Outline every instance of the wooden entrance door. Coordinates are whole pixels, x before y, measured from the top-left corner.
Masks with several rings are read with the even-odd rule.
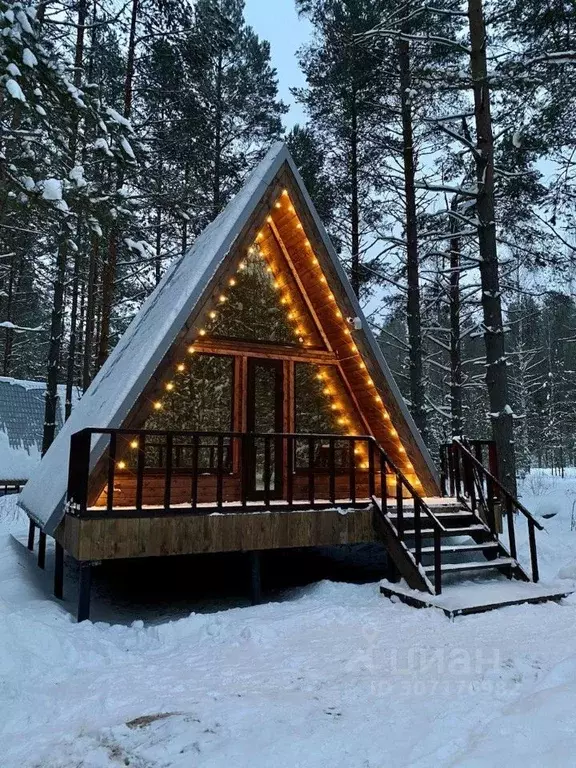
[[[266,434],[281,433],[283,428],[283,361],[249,358],[248,363],[247,412],[247,432],[253,436],[248,438],[248,492],[251,499],[274,498],[282,498],[283,470],[283,439],[266,438]]]

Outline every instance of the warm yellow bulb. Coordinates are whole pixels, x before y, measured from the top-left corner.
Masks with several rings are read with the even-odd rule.
[[[351,336],[351,332],[349,328],[345,329],[345,333],[347,336]]]
[[[300,223],[299,221],[297,225],[298,229],[302,230],[303,228],[303,226],[301,222]]]
[[[126,464],[124,461],[120,461],[118,462],[117,463],[117,467],[122,470],[126,468]]]
[[[227,297],[223,294],[219,296],[219,302],[222,303],[226,302],[227,301]]]
[[[257,234],[256,238],[257,240],[261,240],[263,237],[263,232],[261,231]]]
[[[273,221],[271,216],[268,216],[266,220],[267,222],[267,223],[271,224],[272,222]]]
[[[327,281],[324,275],[322,275],[320,279],[323,284],[324,282],[324,285]]]
[[[179,363],[181,364],[178,364],[177,369],[178,372],[184,372],[185,370],[185,366],[183,363]]]
[[[155,402],[154,403],[154,409],[158,410],[162,409],[162,403],[158,401],[157,401]]]
[[[244,262],[240,262],[237,269],[241,271],[245,269],[246,265]],[[252,249],[251,251],[253,254],[254,250],[254,249]]]
[[[282,194],[286,196],[288,195],[288,191],[287,189],[283,189],[283,190]]]
[[[281,202],[277,201],[275,204],[275,208],[280,209],[281,207]]]
[[[139,445],[138,440],[132,440],[130,443],[130,447],[133,449],[137,449]]]
[[[199,335],[202,337],[206,335],[206,333],[207,333],[205,329],[200,329],[199,331]]]
[[[325,395],[329,395],[333,393],[332,392],[331,388],[327,387],[323,390],[323,392]]]
[[[194,346],[190,346],[188,349],[188,353],[190,354],[194,354],[196,350],[195,350]]]
[[[167,391],[171,391],[174,389],[174,385],[172,382],[168,382],[165,386],[165,387]]]
[[[209,316],[211,319],[215,319],[217,317],[217,313],[215,311],[211,311],[209,314]]]
[[[312,260],[313,264],[316,266],[320,265],[319,264],[318,260],[315,256]]]
[[[275,290],[279,290],[281,286],[279,282],[277,281],[276,280],[273,284],[273,286]]]
[[[285,305],[289,303],[289,299],[287,297],[283,297],[280,299],[280,303],[283,305]]]
[[[230,286],[232,287],[236,285],[237,283],[236,279],[234,278],[230,278],[229,283]]]
[[[324,378],[324,374],[320,372],[316,375],[316,379],[322,381]]]
[[[297,318],[297,315],[295,311],[290,311],[287,316],[289,320],[293,320]]]
[[[266,271],[268,274],[272,274],[273,271],[271,267],[269,265],[266,269]]]

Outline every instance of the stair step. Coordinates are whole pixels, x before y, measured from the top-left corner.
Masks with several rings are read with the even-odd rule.
[[[463,509],[455,510],[444,512],[436,512],[431,510],[435,517],[443,520],[462,517],[473,517],[473,514],[467,510]],[[416,517],[415,516],[413,511],[404,511],[403,517],[407,519]],[[396,511],[388,513],[390,517],[397,517]],[[426,513],[422,510],[421,517],[424,518],[428,517]],[[396,509],[394,506],[392,509]]]
[[[486,561],[459,563],[452,563],[442,564],[442,573],[449,572],[469,571],[516,565],[516,561],[512,558],[497,558],[493,560]],[[424,570],[427,572],[434,572],[434,565],[429,566],[425,566]]]
[[[441,534],[444,536],[469,536],[475,533],[484,532],[489,532],[485,526],[480,524],[461,527],[450,528]],[[434,534],[434,530],[430,528],[421,529],[421,536],[431,536]],[[405,529],[403,536],[411,536],[415,535],[415,529]]]
[[[470,525],[478,522],[478,518],[469,513],[450,513],[446,515],[436,515],[436,518],[446,527],[462,527],[465,525]],[[403,515],[404,522],[408,524],[414,524],[415,518],[413,513]],[[428,516],[423,513],[420,517],[422,525],[430,526],[431,520]],[[397,514],[390,514],[389,517],[394,524],[398,519]]]
[[[494,549],[499,547],[499,543],[495,541],[490,541],[478,544],[452,545],[447,545],[441,546],[441,553],[452,553],[472,551],[482,551],[488,549]],[[421,554],[431,554],[435,551],[433,546],[421,547]],[[416,552],[415,548],[410,548],[410,552]]]

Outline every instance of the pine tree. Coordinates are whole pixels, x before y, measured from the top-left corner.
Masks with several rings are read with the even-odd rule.
[[[304,104],[314,126],[315,135],[326,157],[326,167],[338,191],[335,219],[343,258],[347,261],[353,289],[358,296],[367,276],[362,267],[363,257],[384,214],[377,198],[381,189],[387,138],[385,128],[388,115],[385,81],[379,51],[358,44],[357,36],[372,28],[380,19],[384,4],[375,0],[297,0],[297,11],[311,20],[314,28],[313,42],[299,51],[299,61],[307,81],[307,87],[295,92],[300,102]]]

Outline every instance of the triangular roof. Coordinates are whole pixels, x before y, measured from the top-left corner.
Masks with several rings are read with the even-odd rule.
[[[355,318],[354,340],[363,365],[368,368],[378,392],[390,413],[394,429],[417,473],[425,492],[432,494],[438,489],[438,481],[432,460],[402,398],[401,394],[367,322],[331,243],[286,146],[279,143],[274,145],[250,176],[241,191],[195,241],[191,249],[173,263],[133,320],[106,362],[59,433],[22,493],[19,504],[49,533],[53,533],[64,512],[71,435],[85,427],[118,428],[123,426],[136,406],[140,397],[183,332],[194,324],[195,315],[214,289],[229,254],[240,245],[253,242],[281,190],[287,187],[306,234],[314,244],[314,252],[323,271],[328,277],[342,316]],[[102,447],[93,447],[92,466],[98,460]]]

